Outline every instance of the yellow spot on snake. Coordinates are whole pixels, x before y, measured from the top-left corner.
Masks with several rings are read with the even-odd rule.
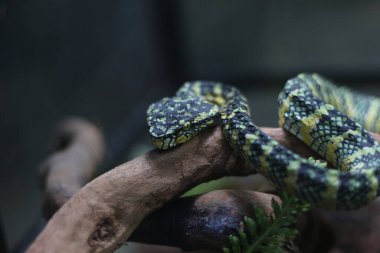
[[[187,140],[186,136],[181,136],[177,138],[176,143],[177,143],[181,144],[186,142]]]
[[[284,122],[285,122],[285,118],[284,116],[287,111],[288,111],[289,107],[289,102],[290,98],[289,96],[282,102],[282,106],[279,109],[279,125],[282,126],[283,126]]]
[[[337,158],[335,153],[342,141],[343,143],[344,139],[342,136],[335,136],[330,139],[330,142],[327,147],[328,151],[327,154],[326,159],[335,166],[336,166]]]
[[[213,89],[213,92],[216,94],[214,95],[220,96],[222,93],[222,87],[219,85],[215,85]]]
[[[379,109],[379,103],[377,103],[374,100],[373,104],[372,102],[369,108],[368,107],[368,112],[365,119],[364,126],[367,130],[368,129],[372,130],[372,128],[371,128],[376,115]]]
[[[329,170],[327,171],[326,172],[326,178],[327,180],[326,185],[327,189],[323,192],[322,193],[322,200],[320,204],[318,205],[321,207],[330,207],[330,208],[335,206],[335,201],[338,188],[340,184],[339,180],[337,180],[338,176],[338,171],[334,170]]]
[[[153,145],[156,147],[161,149],[162,145],[163,145],[163,141],[160,139],[157,138],[153,140]]]
[[[365,172],[367,178],[370,179],[370,184],[371,190],[369,194],[368,193],[368,198],[371,199],[375,199],[377,195],[377,193],[376,193],[379,186],[379,183],[377,179],[376,175],[374,175],[374,171],[376,171],[376,169],[374,168],[370,170],[370,169],[364,171],[364,174]]]
[[[184,125],[183,129],[184,127],[184,131],[185,130],[189,129],[191,125],[190,122],[185,122]]]
[[[296,180],[297,176],[297,172],[300,166],[300,161],[296,160],[292,160],[287,167],[287,176],[288,177],[284,178],[284,182],[287,188],[286,188],[289,193],[294,193],[300,190],[295,188],[297,187]]]
[[[215,103],[219,105],[222,105],[226,103],[225,99],[223,97],[219,96],[218,96],[214,98]]]
[[[313,139],[310,133],[311,131],[316,125],[323,115],[328,115],[328,110],[334,109],[333,108],[330,104],[325,104],[320,107],[314,114],[309,115],[309,116],[302,119],[301,118],[302,125],[300,129],[300,133],[301,137],[305,144],[306,144],[310,146],[313,140]]]

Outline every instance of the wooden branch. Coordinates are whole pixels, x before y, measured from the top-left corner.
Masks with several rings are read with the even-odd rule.
[[[92,181],[84,187],[65,204],[52,218],[44,230],[30,247],[28,252],[112,252],[128,239],[131,233],[146,216],[183,192],[200,183],[227,175],[244,175],[254,173],[255,169],[235,156],[223,137],[220,126],[203,132],[184,145],[169,151],[152,151],[124,164],[117,167]],[[305,156],[309,156],[314,154],[304,145],[280,129],[264,129],[264,131],[288,148],[296,151]]]
[[[92,179],[98,166],[104,155],[104,145],[103,136],[100,130],[93,124],[81,118],[68,118],[59,124],[57,129],[54,135],[52,153],[40,166],[40,180],[44,193],[44,203],[43,210],[46,218],[50,218],[54,213],[88,182]]]

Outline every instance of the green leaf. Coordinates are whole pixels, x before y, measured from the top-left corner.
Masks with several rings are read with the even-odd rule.
[[[265,230],[265,229],[267,226],[268,220],[265,214],[263,209],[255,207],[254,210],[256,215],[256,219],[260,230]]]
[[[298,213],[307,211],[310,207],[310,204],[305,203],[294,197],[290,197],[285,194],[281,195],[282,202],[282,206],[272,198],[272,206],[274,215],[273,218],[266,216],[264,210],[260,208],[254,207],[255,218],[244,217],[243,222],[244,226],[244,230],[240,229],[237,233],[238,237],[234,235],[229,235],[229,244],[228,248],[223,248],[223,253],[252,253],[256,252],[269,253],[279,253],[283,252],[284,243],[289,240],[294,239],[298,232],[295,227]]]
[[[244,218],[244,223],[246,227],[246,230],[250,233],[248,234],[251,240],[255,240],[257,236],[258,237],[257,233],[256,229],[257,231],[256,223],[253,219],[246,216]]]
[[[231,253],[231,252],[229,248],[223,247],[223,253]]]
[[[240,244],[239,238],[235,236],[231,235],[229,236],[229,240],[231,247],[233,253],[241,253]]]
[[[277,201],[273,198],[272,197],[271,204],[274,212],[275,218],[281,217],[280,216],[281,208]]]
[[[249,246],[247,234],[241,229],[239,231],[239,235],[241,247],[242,252],[246,251],[247,250]]]

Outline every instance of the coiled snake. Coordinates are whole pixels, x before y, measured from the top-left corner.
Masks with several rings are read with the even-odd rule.
[[[218,124],[222,124],[225,137],[236,152],[247,160],[279,189],[296,195],[303,200],[320,207],[336,209],[353,209],[367,204],[380,194],[379,180],[380,158],[380,146],[374,139],[361,125],[369,131],[380,131],[380,99],[352,92],[346,88],[335,86],[332,82],[317,74],[301,74],[287,82],[278,99],[280,125],[309,146],[336,168],[327,168],[321,163],[310,161],[288,150],[265,134],[251,121],[247,101],[237,88],[219,83],[200,81],[185,83],[178,91],[174,97],[164,99],[151,105],[147,111],[149,130],[155,147],[164,150],[186,142],[204,128]]]

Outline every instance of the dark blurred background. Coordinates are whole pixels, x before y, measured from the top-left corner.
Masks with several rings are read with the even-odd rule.
[[[8,248],[14,248],[41,213],[41,195],[36,178],[37,165],[47,153],[52,129],[59,120],[69,115],[83,116],[98,123],[103,129],[106,136],[109,150],[104,167],[109,168],[128,159],[138,153],[134,147],[141,145],[149,145],[145,117],[145,111],[148,104],[162,97],[173,94],[180,84],[186,80],[203,79],[223,81],[239,86],[250,98],[254,120],[258,125],[277,126],[276,97],[286,80],[301,72],[319,72],[337,81],[369,93],[380,95],[380,90],[376,84],[380,84],[380,1],[308,1],[302,0],[276,1],[230,1],[224,0],[202,1],[186,0],[178,1],[116,0],[112,1],[64,0],[59,1],[39,0],[0,0],[0,178],[0,207],[1,219]]]

